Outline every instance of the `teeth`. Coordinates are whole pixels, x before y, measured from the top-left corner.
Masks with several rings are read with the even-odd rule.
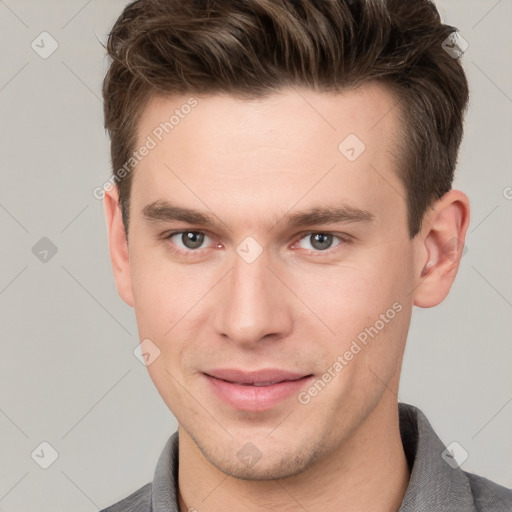
[[[239,385],[248,386],[256,386],[258,387],[267,386],[282,382],[283,381],[267,381],[269,382],[264,382],[246,383],[239,383]]]

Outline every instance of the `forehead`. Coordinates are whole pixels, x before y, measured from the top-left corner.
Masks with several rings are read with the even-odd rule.
[[[222,208],[228,201],[232,208],[247,207],[263,211],[280,205],[285,211],[301,200],[302,206],[317,206],[319,198],[333,205],[338,200],[365,208],[391,191],[383,188],[402,189],[396,173],[396,142],[398,135],[397,98],[383,85],[371,84],[350,92],[326,94],[297,88],[285,89],[268,97],[252,100],[240,99],[229,95],[154,97],[148,104],[139,122],[138,148],[151,139],[153,148],[136,167],[132,188],[132,197],[142,207],[151,201],[180,198],[203,209],[201,197],[207,198],[209,204]]]
[[[151,98],[141,116],[138,127],[138,139],[141,143],[146,136],[151,135],[160,143],[165,139],[166,144],[178,146],[187,137],[193,136],[202,147],[195,147],[213,154],[223,154],[225,149],[244,151],[256,150],[264,144],[268,147],[276,147],[283,143],[290,150],[306,149],[323,151],[340,141],[349,133],[356,134],[364,143],[383,145],[392,140],[397,128],[397,98],[389,88],[382,84],[370,83],[357,89],[335,93],[320,93],[298,87],[283,89],[266,97],[247,100],[224,94],[206,96],[184,95],[166,97],[156,96]],[[197,157],[202,153],[196,151]]]

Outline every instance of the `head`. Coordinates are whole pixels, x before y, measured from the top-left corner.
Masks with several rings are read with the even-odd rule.
[[[147,340],[156,356],[148,367],[151,378],[182,429],[214,467],[239,478],[270,479],[299,473],[344,444],[375,410],[391,410],[395,401],[403,353],[413,306],[432,307],[444,300],[455,277],[469,219],[467,196],[451,189],[469,90],[462,66],[441,45],[455,29],[441,23],[437,10],[430,1],[266,0],[215,1],[141,0],[129,4],[114,26],[107,45],[112,61],[104,82],[105,124],[110,136],[114,186],[105,195],[112,261],[119,294],[135,311],[141,340]],[[298,391],[267,405],[233,404],[221,397],[214,374],[223,369],[245,370],[282,369],[304,378]],[[244,462],[243,451],[255,445],[258,455],[255,465]]]

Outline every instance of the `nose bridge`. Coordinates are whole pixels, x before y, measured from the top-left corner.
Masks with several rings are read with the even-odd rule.
[[[283,291],[272,271],[268,268],[269,260],[264,250],[255,260],[247,259],[243,255],[235,254],[232,271],[229,273],[222,289],[222,296],[219,301],[217,312],[217,328],[219,333],[230,338],[235,342],[243,344],[253,344],[265,337],[282,337],[291,327],[291,313],[288,309],[287,301],[283,296]]]

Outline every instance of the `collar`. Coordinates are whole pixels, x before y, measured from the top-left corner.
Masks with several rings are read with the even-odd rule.
[[[431,512],[476,512],[472,491],[465,472],[457,465],[453,468],[441,457],[446,448],[421,410],[414,406],[403,403],[398,403],[399,411],[400,431],[405,453],[411,470],[410,480],[401,506],[398,512],[416,512],[420,511]]]

